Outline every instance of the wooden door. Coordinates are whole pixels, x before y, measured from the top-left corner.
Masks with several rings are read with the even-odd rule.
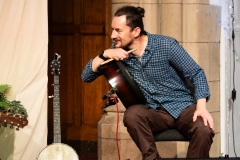
[[[84,83],[81,79],[81,74],[86,64],[90,59],[95,57],[102,50],[110,47],[111,43],[109,33],[111,33],[110,27],[111,15],[111,0],[48,0],[49,32],[49,64],[53,59],[55,52],[62,56],[59,60],[61,62],[59,79],[60,87],[60,102],[62,142],[70,145],[77,151],[80,157],[92,156],[96,156],[97,150],[97,123],[101,118],[103,111],[98,108],[98,104],[107,89],[108,85],[104,77],[101,77],[91,83]],[[48,143],[52,143],[53,135],[53,114],[52,110],[53,100],[49,98],[48,105]],[[53,76],[49,67],[48,78],[49,76],[48,95],[53,95]]]

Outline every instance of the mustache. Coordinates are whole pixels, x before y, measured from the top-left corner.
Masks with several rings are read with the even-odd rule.
[[[114,49],[112,48],[116,48],[117,41],[122,41],[119,39],[116,38],[112,39],[112,44],[111,48]],[[121,46],[119,47],[125,50],[129,50],[129,46],[128,45],[126,46]]]
[[[112,45],[115,49],[116,43],[116,41],[112,41]]]
[[[119,39],[114,38],[116,39],[112,39],[112,45],[114,49],[116,45],[116,44],[118,40]]]

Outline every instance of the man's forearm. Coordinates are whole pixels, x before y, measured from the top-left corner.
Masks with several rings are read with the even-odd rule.
[[[206,98],[201,98],[197,100],[197,109],[203,109],[202,108],[206,109]],[[200,107],[201,108],[199,108],[199,107]]]
[[[101,64],[104,60],[100,58],[98,57],[100,56],[97,56],[93,59],[92,64],[92,70],[95,71],[96,71]]]

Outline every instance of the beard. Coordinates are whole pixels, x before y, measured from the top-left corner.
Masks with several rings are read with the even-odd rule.
[[[114,47],[121,48],[127,51],[128,50],[130,49],[128,48],[132,45],[133,41],[133,40],[128,41],[126,44],[122,44],[119,46],[116,44],[119,42],[123,42],[120,40],[115,39],[113,40],[114,44]]]

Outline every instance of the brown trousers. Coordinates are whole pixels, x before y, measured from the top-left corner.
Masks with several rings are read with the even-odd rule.
[[[184,135],[190,139],[187,154],[187,158],[208,158],[211,145],[213,141],[214,133],[213,129],[212,131],[209,126],[205,126],[201,117],[197,117],[197,121],[193,122],[193,115],[197,105],[192,105],[185,109],[176,120],[174,117],[172,117],[162,106],[157,111],[151,108],[147,108],[146,106],[139,105],[135,105],[128,108],[125,112],[123,121],[131,137],[141,152],[144,160],[152,160],[156,158],[160,158],[156,146],[153,135],[154,134],[164,131],[171,128],[175,128],[179,131]]]

